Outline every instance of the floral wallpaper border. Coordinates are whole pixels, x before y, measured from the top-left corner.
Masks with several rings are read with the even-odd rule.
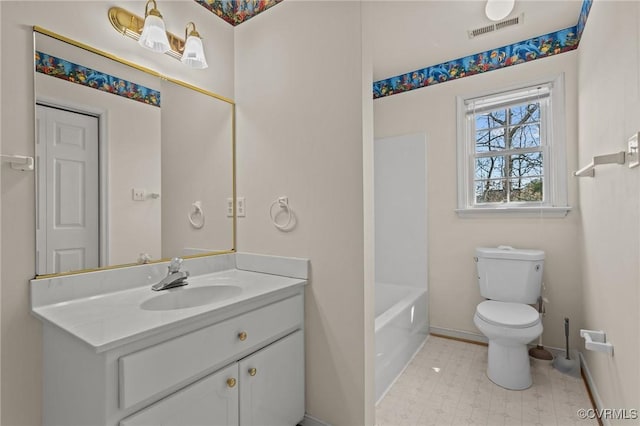
[[[578,39],[580,39],[586,25],[587,20],[593,1],[594,0],[583,0],[582,6],[577,25]]]
[[[571,27],[561,30],[483,52],[424,68],[400,75],[377,81],[373,83],[373,98],[375,99],[409,91],[428,86],[499,69],[571,51],[577,49],[593,0],[584,0],[576,26]]]
[[[161,106],[161,95],[159,91],[142,86],[114,76],[73,63],[64,59],[38,51],[35,52],[35,68],[37,72],[78,84],[102,91],[110,93],[136,101],[159,107]]]
[[[198,3],[232,25],[235,26],[263,12],[281,2],[283,0],[194,0]]]

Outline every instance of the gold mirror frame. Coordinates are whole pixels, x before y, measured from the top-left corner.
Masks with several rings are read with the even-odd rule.
[[[186,259],[205,257],[232,253],[236,253],[236,229],[237,225],[236,198],[236,132],[235,128],[236,118],[235,102],[228,98],[206,90],[186,82],[164,75],[154,70],[137,64],[102,50],[93,47],[81,42],[74,40],[38,26],[33,26],[34,40],[34,47],[33,51],[35,52],[35,33],[41,34],[90,52],[143,72],[161,79],[214,98],[229,104],[231,108],[232,180],[232,197],[233,201],[232,230],[232,248],[228,250],[223,250],[193,255],[181,256]],[[77,274],[104,270],[115,269],[141,265],[138,263],[129,263],[125,264],[112,265],[96,268],[49,274],[36,275],[33,279],[44,279],[59,276],[73,275]],[[170,261],[170,257],[157,260],[151,261],[145,264],[152,264]],[[35,78],[35,68],[34,71],[34,106],[36,103]]]

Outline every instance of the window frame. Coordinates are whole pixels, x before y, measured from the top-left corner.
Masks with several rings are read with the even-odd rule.
[[[520,85],[468,96],[457,96],[457,167],[458,205],[456,211],[460,217],[501,213],[522,216],[547,216],[564,217],[571,208],[568,206],[565,122],[564,73],[555,77],[536,80]],[[470,104],[474,102],[488,104],[496,101],[496,107],[520,104],[532,98],[531,92],[539,87],[548,87],[549,93],[540,109],[540,133],[547,143],[541,144],[543,159],[543,200],[539,202],[511,202],[475,203],[475,165],[476,159],[475,112],[470,113]],[[506,148],[504,152],[496,151],[496,156],[506,156]]]

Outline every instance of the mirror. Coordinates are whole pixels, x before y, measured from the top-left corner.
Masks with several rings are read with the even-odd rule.
[[[166,76],[34,26],[35,50],[36,155],[36,276],[66,273],[165,260],[175,256],[188,257],[231,252],[235,250],[235,217],[228,210],[228,200],[234,198],[234,105],[231,100]]]

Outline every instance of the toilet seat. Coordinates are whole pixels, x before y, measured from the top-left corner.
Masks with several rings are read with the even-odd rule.
[[[540,315],[534,308],[528,305],[520,303],[503,302],[490,300],[479,303],[476,309],[476,313],[478,317],[487,323],[502,327],[515,328],[526,328],[534,326],[540,322]]]

